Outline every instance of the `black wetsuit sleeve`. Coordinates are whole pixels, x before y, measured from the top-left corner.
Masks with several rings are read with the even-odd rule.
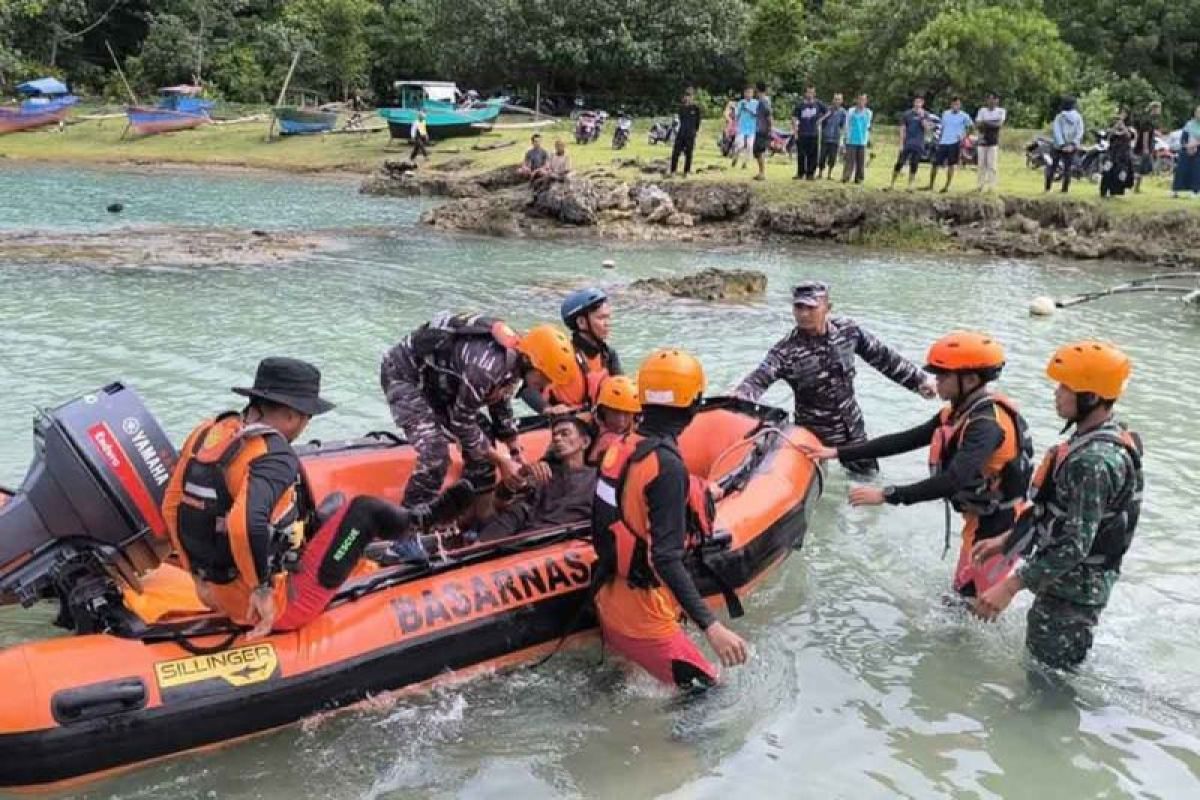
[[[659,460],[659,474],[647,484],[645,491],[650,525],[650,560],[655,571],[689,617],[703,630],[708,628],[717,618],[704,601],[684,563],[688,474],[682,460],[676,455],[661,448],[655,452]]]
[[[290,452],[269,452],[251,462],[248,472],[245,518],[247,533],[259,583],[266,583],[271,578],[270,561],[272,537],[271,522],[272,511],[282,495],[297,482],[299,471],[299,462],[297,456]]]
[[[936,499],[948,498],[961,490],[968,488],[982,479],[983,469],[988,460],[1003,443],[1005,433],[994,419],[981,418],[974,420],[968,424],[960,446],[946,469],[931,477],[913,484],[896,487],[894,497],[895,503],[906,505]]]
[[[847,461],[855,461],[882,458],[919,449],[930,445],[939,423],[939,416],[935,416],[919,426],[903,431],[878,437],[862,443],[838,446],[838,458]]]

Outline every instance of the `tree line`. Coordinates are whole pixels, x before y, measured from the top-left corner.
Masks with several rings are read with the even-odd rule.
[[[381,0],[0,0],[0,92],[11,93],[12,84],[48,73],[64,78],[78,91],[118,99],[125,95],[105,43],[111,46],[134,89],[143,93],[164,85],[201,79],[213,97],[252,104],[274,100],[295,51],[302,53],[293,83],[327,99],[342,99],[357,91],[379,102],[390,101],[394,79],[442,78],[484,91],[505,90],[531,100],[537,86],[548,97],[596,97],[641,111],[666,111],[686,84],[703,88],[714,101],[750,81],[765,80],[775,88],[796,93],[813,83],[821,94],[868,92],[877,111],[897,111],[917,92],[941,102],[958,93],[974,105],[988,91],[998,91],[1016,123],[1037,124],[1049,118],[1063,93],[1080,95],[1083,108],[1099,116],[1122,104],[1138,112],[1152,99],[1160,99],[1176,121],[1188,116],[1200,90],[1200,0],[759,0]]]

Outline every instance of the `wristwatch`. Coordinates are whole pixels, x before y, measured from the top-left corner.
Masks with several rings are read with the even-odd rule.
[[[883,488],[882,493],[885,502],[889,504],[898,504],[897,490],[894,485],[888,485]]]

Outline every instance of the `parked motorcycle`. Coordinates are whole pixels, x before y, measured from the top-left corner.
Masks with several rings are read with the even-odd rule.
[[[615,150],[623,149],[628,143],[632,132],[633,120],[630,116],[622,112],[618,117],[614,131],[612,141],[612,148]]]
[[[779,129],[772,129],[771,136],[768,146],[768,153],[771,155],[782,153],[788,155],[789,157],[794,156],[797,150],[797,143],[795,138],[789,130]]]
[[[680,126],[680,120],[676,114],[670,121],[656,120],[651,126],[648,133],[648,142],[652,145],[672,142],[677,134]]]
[[[1069,162],[1072,179],[1086,179],[1096,183],[1110,164],[1109,149],[1109,136],[1107,130],[1097,130],[1090,133],[1096,144],[1077,148]],[[1054,143],[1050,137],[1038,136],[1026,146],[1026,160],[1029,167],[1036,170],[1046,170],[1054,161]],[[1061,180],[1063,175],[1063,166],[1061,162],[1056,166],[1052,180],[1056,182]]]
[[[599,134],[599,120],[596,114],[590,111],[583,111],[576,117],[575,134],[575,141],[577,145],[582,145],[587,144],[595,140]]]

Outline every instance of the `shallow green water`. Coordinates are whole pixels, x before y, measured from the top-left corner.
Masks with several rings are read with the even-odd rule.
[[[564,288],[598,282],[616,294],[616,343],[631,365],[654,345],[683,344],[703,357],[713,391],[730,387],[788,327],[787,286],[810,276],[831,282],[837,306],[913,357],[949,326],[986,327],[1010,347],[1005,389],[1026,404],[1040,450],[1056,438],[1050,387],[1039,372],[1050,349],[1067,338],[1096,335],[1116,339],[1137,359],[1134,380],[1123,409],[1148,442],[1146,510],[1140,534],[1073,695],[1032,690],[1020,658],[1027,596],[995,627],[964,620],[938,608],[951,565],[941,560],[941,512],[937,506],[852,510],[843,503],[848,481],[836,470],[812,523],[809,541],[751,600],[747,619],[733,623],[755,646],[752,663],[730,674],[727,686],[698,702],[681,704],[592,649],[562,655],[537,672],[487,677],[421,697],[379,702],[208,754],[181,757],[98,785],[90,797],[623,797],[966,797],[1195,797],[1200,789],[1200,609],[1195,590],[1200,426],[1194,412],[1200,360],[1200,319],[1157,297],[1116,298],[1038,321],[1025,314],[1029,297],[1103,287],[1129,272],[1115,267],[876,255],[834,248],[714,250],[604,246],[589,242],[535,243],[436,236],[414,225],[417,203],[363,199],[348,184],[244,175],[76,173],[0,170],[0,226],[11,229],[173,223],[302,228],[389,228],[387,235],[349,235],[341,248],[281,266],[194,269],[34,267],[0,262],[0,483],[18,483],[30,455],[30,412],[118,378],[134,385],[177,438],[202,416],[235,404],[226,388],[249,380],[258,357],[277,352],[319,363],[338,410],[313,424],[312,436],[331,437],[391,426],[376,380],[380,353],[416,324],[442,308],[497,310],[519,325],[553,317]],[[744,306],[710,306],[622,291],[631,279],[705,267],[756,267],[770,276],[767,300]],[[872,432],[920,422],[935,407],[885,382],[867,369],[858,382]],[[41,632],[48,611],[0,611],[0,643]],[[922,454],[887,462],[887,481],[915,480],[924,473]],[[120,219],[102,213],[113,198],[128,204]],[[617,259],[616,271],[599,269],[606,257]],[[789,403],[778,388],[768,398]]]

